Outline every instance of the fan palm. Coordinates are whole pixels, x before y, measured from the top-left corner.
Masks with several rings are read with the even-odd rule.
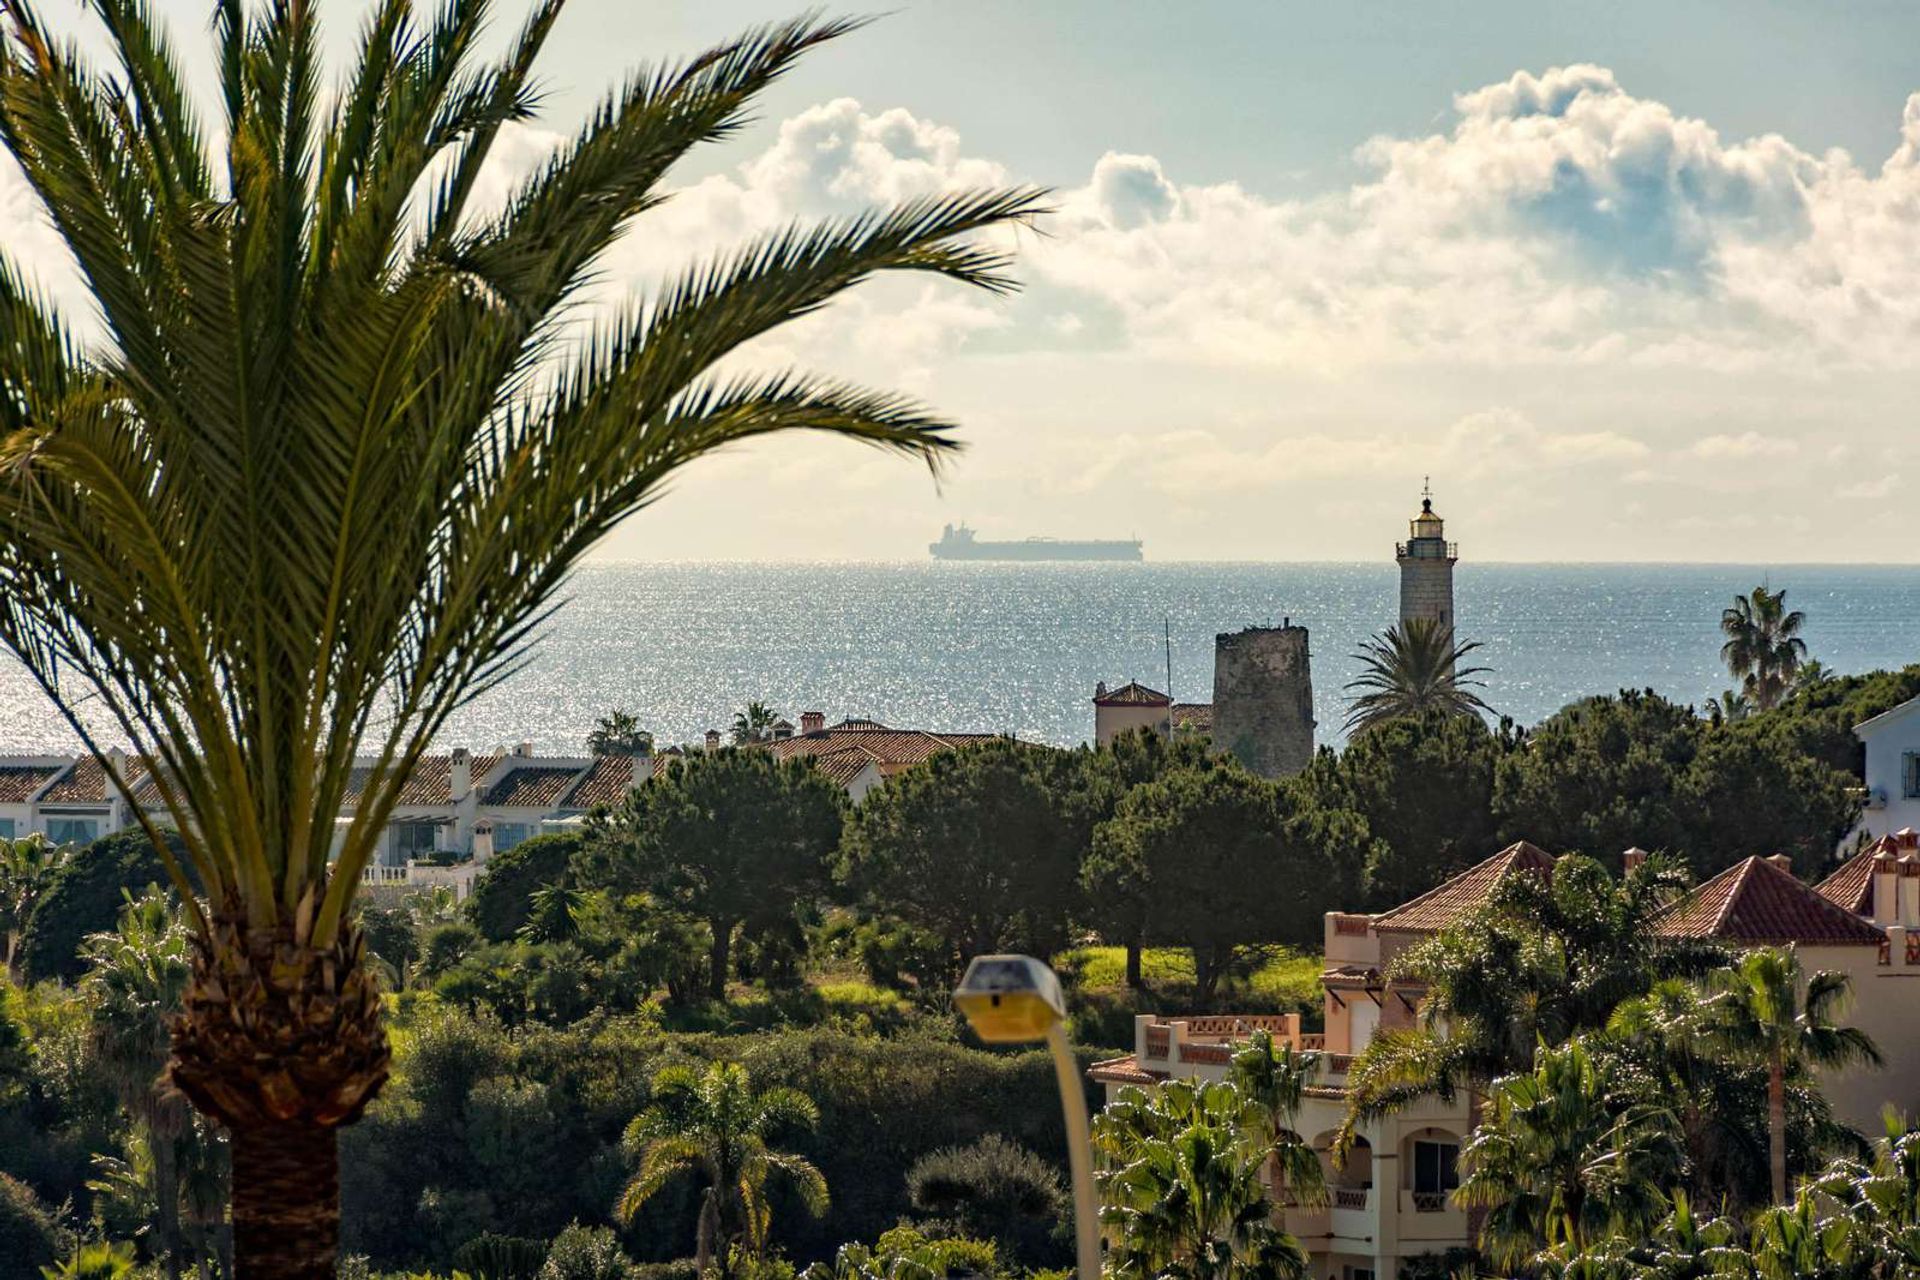
[[[65,858],[68,848],[51,843],[38,832],[11,839],[0,839],[0,942],[4,942],[4,970],[12,975],[28,919],[36,902]]]
[[[1870,1037],[1858,1029],[1837,1025],[1833,1020],[1849,999],[1850,981],[1844,973],[1820,970],[1807,975],[1793,949],[1759,948],[1740,957],[1737,962],[1711,975],[1703,1030],[1707,1042],[1733,1059],[1766,1069],[1770,1183],[1773,1205],[1782,1206],[1787,1200],[1786,1088],[1789,1075],[1812,1068],[1838,1069],[1857,1064],[1879,1064],[1882,1057]]]
[[[1776,707],[1795,686],[1798,670],[1807,657],[1807,644],[1799,635],[1805,621],[1803,612],[1785,610],[1785,589],[1771,592],[1764,586],[1756,586],[1749,596],[1736,596],[1733,605],[1722,612],[1720,627],[1726,638],[1720,656],[1733,676],[1741,682],[1741,691],[1755,709],[1764,711]]]
[[[1102,1199],[1101,1222],[1109,1231],[1108,1269],[1120,1280],[1162,1277],[1183,1280],[1290,1280],[1307,1274],[1307,1258],[1296,1240],[1273,1224],[1271,1201],[1260,1175],[1269,1149],[1259,1141],[1249,1142],[1241,1127],[1248,1112],[1248,1102],[1232,1084],[1171,1081],[1149,1094],[1129,1088],[1095,1120],[1094,1142],[1107,1164],[1097,1177]]]
[[[772,727],[779,718],[774,709],[758,701],[753,701],[735,715],[731,731],[732,742],[737,745],[744,745],[766,741],[771,735]]]
[[[146,1135],[155,1205],[154,1251],[165,1258],[168,1276],[180,1275],[180,1144],[193,1133],[192,1112],[185,1098],[164,1080],[169,1046],[169,1024],[179,1008],[190,977],[191,960],[188,931],[180,925],[166,894],[156,889],[136,900],[129,896],[114,931],[92,935],[82,945],[89,969],[82,984],[89,997],[93,1057],[120,1103]]]
[[[606,716],[599,718],[586,740],[587,751],[594,756],[639,756],[652,753],[653,736],[641,728],[638,720],[633,714],[621,709],[616,709]]]
[[[696,1230],[696,1268],[704,1277],[716,1257],[723,1275],[729,1271],[735,1243],[755,1257],[765,1252],[772,1211],[765,1191],[771,1175],[779,1174],[793,1185],[807,1210],[819,1217],[829,1204],[825,1177],[803,1157],[774,1150],[771,1144],[787,1133],[811,1128],[819,1117],[813,1102],[797,1090],[781,1087],[754,1094],[745,1069],[737,1063],[715,1062],[702,1073],[684,1065],[664,1068],[654,1076],[652,1105],[629,1123],[623,1139],[627,1151],[639,1166],[614,1206],[617,1217],[628,1222],[667,1182],[684,1173],[697,1173],[705,1182]]]
[[[1636,1235],[1659,1220],[1667,1205],[1660,1189],[1679,1173],[1685,1161],[1669,1111],[1626,1088],[1607,1064],[1577,1038],[1558,1048],[1539,1045],[1532,1070],[1497,1080],[1489,1090],[1485,1115],[1460,1158],[1463,1178],[1454,1198],[1463,1205],[1488,1210],[1480,1244],[1497,1263],[1512,1266],[1543,1248],[1577,1254],[1610,1231]]]
[[[1433,715],[1448,717],[1492,712],[1472,689],[1485,684],[1476,678],[1492,669],[1480,666],[1461,666],[1462,659],[1481,646],[1479,642],[1456,643],[1452,629],[1430,618],[1409,619],[1364,642],[1353,658],[1362,664],[1362,674],[1344,687],[1354,694],[1345,726],[1349,732],[1358,732],[1392,720]]]
[[[185,844],[168,869],[184,893],[191,867],[208,899],[188,904],[197,958],[173,1044],[175,1081],[233,1134],[239,1265],[256,1276],[330,1275],[337,1234],[336,1127],[359,1116],[389,1071],[377,990],[350,912],[358,882],[415,764],[453,710],[514,672],[579,557],[687,463],[738,441],[793,428],[844,435],[933,462],[953,447],[947,423],[910,401],[797,373],[716,376],[714,364],[744,344],[884,270],[924,271],[992,290],[1007,289],[1006,256],[977,237],[1041,212],[1035,191],[951,193],[844,220],[782,230],[691,269],[585,336],[572,320],[606,250],[664,195],[663,175],[690,148],[734,134],[755,98],[807,53],[855,24],[807,19],[759,29],[683,63],[642,71],[606,98],[574,136],[491,213],[473,204],[501,130],[534,112],[533,66],[563,1],[540,0],[497,62],[480,52],[486,1],[376,0],[337,94],[323,95],[316,0],[213,0],[220,120],[208,127],[145,0],[91,0],[116,65],[102,73],[47,27],[32,0],[0,7],[0,136],[82,269],[101,336],[85,340],[0,259],[0,633],[119,785],[133,787],[77,714],[84,701],[135,747],[147,834],[170,820]]]
[[[1297,1051],[1290,1045],[1276,1046],[1269,1031],[1255,1031],[1246,1047],[1233,1054],[1229,1077],[1246,1107],[1241,1123],[1242,1131],[1253,1134],[1268,1152],[1268,1166],[1275,1195],[1288,1203],[1317,1206],[1327,1203],[1327,1192],[1319,1156],[1292,1127],[1304,1100],[1304,1090],[1318,1074],[1319,1054]]]

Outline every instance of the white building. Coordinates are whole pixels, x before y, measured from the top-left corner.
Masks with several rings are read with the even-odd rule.
[[[1853,732],[1865,744],[1865,803],[1859,829],[1872,841],[1906,828],[1920,828],[1920,698],[1914,698],[1855,726]]]

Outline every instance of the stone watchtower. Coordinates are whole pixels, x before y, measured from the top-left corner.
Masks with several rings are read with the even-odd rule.
[[[1250,771],[1270,778],[1299,773],[1311,762],[1314,749],[1314,722],[1307,629],[1288,623],[1279,628],[1254,628],[1216,635],[1212,737],[1215,748],[1231,754]]]
[[[1396,556],[1400,569],[1400,620],[1403,625],[1414,619],[1431,619],[1450,632],[1454,628],[1453,569],[1457,559],[1457,545],[1445,541],[1443,519],[1434,511],[1429,490],[1424,493],[1420,513],[1410,522],[1410,539],[1396,547]]]

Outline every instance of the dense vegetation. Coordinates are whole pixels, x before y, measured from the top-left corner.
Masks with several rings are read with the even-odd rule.
[[[536,838],[497,855],[465,903],[443,889],[365,903],[358,916],[394,1026],[395,1072],[384,1097],[343,1142],[343,1242],[372,1271],[420,1268],[482,1276],[627,1275],[684,1263],[705,1240],[715,1269],[745,1275],[811,1263],[817,1280],[904,1266],[1009,1272],[1062,1265],[1060,1123],[1044,1057],[983,1050],[946,1008],[945,994],[967,954],[1009,948],[1050,953],[1069,986],[1075,1038],[1092,1053],[1130,1046],[1134,1012],[1206,1005],[1319,1014],[1315,951],[1323,910],[1400,902],[1514,837],[1596,855],[1563,861],[1551,884],[1513,881],[1473,924],[1406,957],[1454,1031],[1445,1041],[1383,1036],[1355,1068],[1356,1115],[1415,1090],[1475,1087],[1520,1117],[1525,1090],[1575,1090],[1599,1134],[1652,1136],[1635,1213],[1607,1211],[1572,1235],[1520,1223],[1488,1261],[1645,1251],[1704,1204],[1731,1217],[1710,1227],[1732,1249],[1770,1196],[1769,1148],[1803,1185],[1850,1151],[1803,1068],[1786,1063],[1777,1124],[1755,1032],[1706,1035],[1696,989],[1727,957],[1647,947],[1645,919],[1687,881],[1755,850],[1793,849],[1809,874],[1853,820],[1851,724],[1920,691],[1920,669],[1803,682],[1773,710],[1713,718],[1641,691],[1582,700],[1529,730],[1458,714],[1389,718],[1282,783],[1255,778],[1195,742],[1136,736],[1068,753],[1003,741],[932,757],[853,808],[810,771],[749,747],[691,759],[580,834]],[[136,1260],[221,1269],[226,1257],[224,1139],[147,1089],[165,1056],[152,1017],[177,998],[186,938],[164,895],[140,900],[157,859],[135,836],[0,860],[23,975],[0,1009],[0,1230],[25,1240],[10,1257],[66,1257],[88,1239],[132,1241]],[[689,1096],[736,1063],[741,1097],[775,1097],[810,1125],[769,1125],[757,1200],[720,1203],[700,1143],[665,1124],[668,1096]],[[1292,1253],[1256,1231],[1222,1253],[1222,1275],[1287,1274]],[[1495,1203],[1512,1162],[1485,1144],[1468,1164],[1470,1193]],[[1232,1144],[1213,1101],[1182,1103],[1225,1158]],[[1627,844],[1671,851],[1622,881],[1605,869]],[[1220,1204],[1252,1195],[1226,1164]],[[1141,1232],[1221,1229],[1140,1220]],[[789,1158],[817,1172],[818,1183],[779,1172]],[[1155,1141],[1187,1141],[1164,1115]],[[1631,1249],[1607,1222],[1633,1222]]]

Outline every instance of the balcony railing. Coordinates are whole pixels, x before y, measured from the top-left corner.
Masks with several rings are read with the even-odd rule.
[[[1438,1213],[1446,1211],[1448,1207],[1448,1196],[1446,1192],[1416,1191],[1411,1193],[1415,1211],[1419,1213]]]
[[[1332,1202],[1335,1209],[1364,1210],[1368,1207],[1370,1190],[1365,1188],[1334,1187],[1332,1191]]]
[[[1163,1027],[1149,1027],[1145,1034],[1145,1047],[1147,1056],[1164,1060],[1168,1055],[1170,1044],[1170,1032],[1168,1028]]]

